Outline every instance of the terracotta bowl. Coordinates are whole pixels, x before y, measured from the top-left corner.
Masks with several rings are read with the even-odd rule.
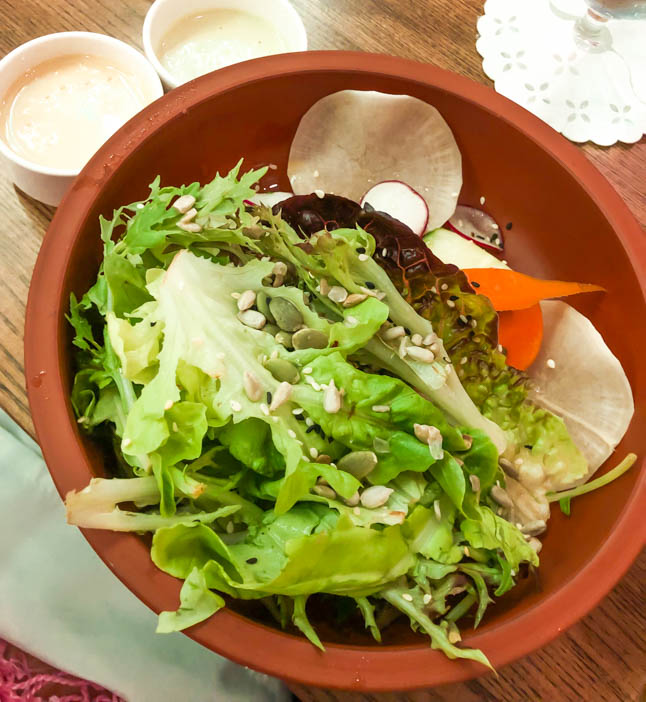
[[[646,252],[642,231],[621,198],[577,149],[533,116],[488,88],[437,68],[387,56],[354,53],[316,52],[263,58],[221,70],[172,91],[131,120],[89,162],[61,204],[43,242],[33,278],[27,312],[25,352],[28,391],[38,438],[59,493],[84,487],[92,476],[104,474],[107,459],[96,446],[81,435],[68,400],[72,377],[70,332],[64,318],[70,293],[83,294],[95,277],[100,258],[98,216],[147,195],[147,186],[159,173],[165,185],[205,181],[230,168],[244,155],[247,167],[270,163],[279,165],[266,185],[288,189],[285,168],[291,139],[301,116],[320,97],[343,88],[365,89],[414,95],[437,107],[452,128],[462,153],[465,184],[460,201],[475,205],[485,195],[487,208],[502,225],[511,222],[506,253],[510,263],[531,274],[550,278],[594,281],[608,288],[607,295],[576,298],[572,302],[591,318],[627,371],[635,397],[635,417],[613,463],[630,450],[646,457],[646,364],[643,353],[646,343]],[[465,645],[482,648],[497,668],[540,647],[587,613],[618,581],[645,542],[646,474],[642,463],[609,487],[576,500],[570,520],[555,509],[542,552],[539,580],[526,581],[517,594],[502,599],[476,633],[466,634]],[[202,644],[238,662],[285,679],[323,687],[363,690],[403,690],[467,679],[485,672],[478,665],[448,660],[402,624],[385,631],[385,645],[375,645],[362,633],[336,629],[322,611],[316,618],[327,647],[324,655],[300,636],[275,630],[254,608],[241,612],[229,607],[186,633]],[[154,568],[144,538],[101,531],[84,531],[91,545],[122,582],[154,611],[176,608],[180,582]]]

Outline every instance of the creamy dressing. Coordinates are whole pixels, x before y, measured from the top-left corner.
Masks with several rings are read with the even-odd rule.
[[[0,102],[0,136],[17,155],[42,166],[70,170],[79,170],[102,144],[123,124],[152,100],[154,96],[143,89],[135,76],[106,58],[79,54],[60,57],[45,62],[26,72],[10,89]]]
[[[161,63],[177,81],[184,82],[217,69],[242,61],[269,55],[285,52],[287,48],[284,40],[272,23],[264,18],[241,11],[228,9],[218,9],[185,17],[173,25],[163,38],[157,52]]]

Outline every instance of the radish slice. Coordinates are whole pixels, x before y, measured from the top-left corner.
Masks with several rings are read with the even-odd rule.
[[[429,216],[428,207],[421,195],[402,181],[390,180],[379,183],[368,190],[361,199],[360,204],[365,208],[367,204],[375,210],[385,213],[405,224],[417,235],[421,236],[425,233]]]
[[[504,243],[501,231],[495,220],[489,215],[481,210],[471,207],[459,205],[446,223],[446,227],[487,250],[497,253],[503,252]]]
[[[267,192],[260,192],[255,195],[253,201],[245,201],[245,205],[249,202],[256,205],[264,205],[270,208],[279,203],[293,196],[291,193],[276,191],[269,191]]]
[[[423,101],[406,95],[393,95],[369,91],[346,90],[331,94],[316,102],[302,118],[292,142],[287,171],[295,194],[305,194],[320,191],[344,196],[358,202],[368,187],[389,179],[397,179],[405,182],[422,196],[427,204],[429,215],[428,227],[432,229],[442,225],[454,212],[462,182],[461,156],[450,128],[435,108]]]
[[[544,321],[544,338],[539,355],[528,371],[536,386],[531,398],[538,404],[563,418],[573,440],[589,463],[589,473],[568,483],[566,470],[562,484],[553,481],[551,489],[561,490],[587,481],[611,454],[627,430],[634,412],[634,406],[631,388],[621,364],[605,343],[601,335],[587,318],[566,303],[559,301],[542,301],[541,305]]]

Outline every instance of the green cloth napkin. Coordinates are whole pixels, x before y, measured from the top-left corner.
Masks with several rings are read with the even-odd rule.
[[[36,444],[0,409],[0,637],[56,667],[98,683],[120,694],[131,702],[208,702],[212,700],[231,702],[284,702],[291,697],[281,681],[248,670],[215,654],[181,634],[155,635],[156,616],[125,587],[100,560],[77,528],[67,525],[63,505]]]

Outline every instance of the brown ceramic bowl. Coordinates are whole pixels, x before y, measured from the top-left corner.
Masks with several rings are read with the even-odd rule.
[[[343,88],[366,89],[414,95],[437,107],[453,130],[462,153],[465,185],[460,200],[475,205],[484,194],[487,208],[502,223],[514,223],[506,238],[508,261],[534,275],[558,279],[596,281],[608,290],[606,295],[575,298],[573,303],[592,319],[622,363],[632,383],[636,409],[633,422],[616,455],[621,458],[630,450],[646,457],[646,364],[642,350],[646,347],[646,251],[642,231],[616,192],[576,148],[529,113],[487,88],[437,68],[387,56],[352,53],[316,52],[276,56],[230,67],[178,88],[136,116],[99,151],[80,175],[59,208],[42,245],[29,296],[26,329],[26,375],[33,418],[46,461],[60,493],[85,486],[92,476],[104,474],[104,456],[79,431],[68,399],[72,378],[70,334],[64,318],[70,292],[83,293],[96,276],[100,253],[98,216],[146,195],[148,184],[159,174],[166,185],[208,180],[245,157],[247,167],[273,162],[275,183],[287,189],[285,169],[291,139],[301,116],[318,98]],[[476,633],[466,634],[465,645],[482,648],[497,668],[541,646],[586,614],[619,580],[644,543],[646,476],[642,463],[605,489],[577,499],[570,520],[555,509],[541,556],[540,582],[527,582],[518,594],[502,599]],[[339,631],[317,616],[327,653],[321,653],[300,636],[277,631],[253,610],[242,614],[229,608],[187,632],[196,641],[238,662],[285,679],[323,687],[368,690],[409,689],[462,680],[485,672],[475,664],[448,660],[402,624],[385,631],[385,645],[375,645],[361,632]],[[85,530],[87,540],[123,583],[154,611],[176,608],[180,582],[154,568],[145,541],[135,535]]]

